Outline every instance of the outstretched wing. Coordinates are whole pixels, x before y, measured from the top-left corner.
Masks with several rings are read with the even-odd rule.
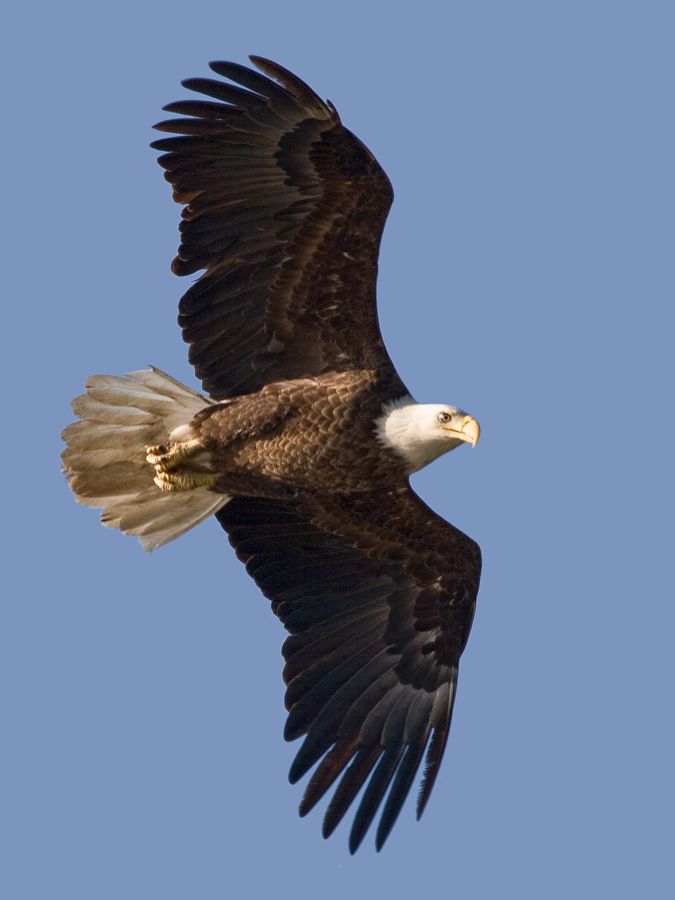
[[[378,253],[384,223],[393,198],[390,182],[369,150],[341,124],[337,112],[290,72],[265,59],[250,57],[271,79],[235,63],[211,62],[211,70],[232,82],[201,78],[186,80],[183,85],[216,101],[190,100],[169,104],[165,110],[185,116],[159,123],[155,128],[181,136],[157,140],[152,146],[167,153],[158,159],[174,189],[174,200],[185,205],[180,226],[181,242],[172,270],[179,276],[206,270],[181,299],[179,321],[190,347],[189,357],[206,391],[216,399],[254,391],[272,381],[356,368],[379,369],[389,378],[397,378],[382,342],[377,319],[375,293]]]
[[[429,798],[445,748],[457,684],[458,666],[472,623],[480,574],[480,550],[476,543],[436,515],[409,489],[382,495],[314,498],[287,502],[237,497],[216,514],[238,554],[291,635],[284,644],[287,720],[285,735],[288,740],[306,736],[289,772],[294,783],[318,763],[300,806],[301,816],[308,812],[339,778],[323,823],[324,837],[330,835],[367,781],[350,833],[350,852],[358,847],[383,801],[376,841],[379,850],[391,830],[426,752],[424,775],[416,809],[419,819]]]

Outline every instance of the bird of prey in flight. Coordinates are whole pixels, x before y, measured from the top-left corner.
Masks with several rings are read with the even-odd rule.
[[[376,846],[382,847],[423,762],[417,812],[421,816],[435,782],[448,736],[460,663],[473,620],[481,566],[479,545],[433,512],[410,488],[409,476],[441,455],[480,437],[477,420],[455,405],[414,401],[394,368],[381,338],[376,309],[376,278],[381,235],[393,197],[391,184],[369,149],[342,124],[335,108],[279,64],[252,56],[256,70],[230,62],[210,63],[216,78],[190,78],[183,85],[200,96],[167,105],[173,117],[155,126],[167,135],[153,143],[176,201],[183,206],[179,249],[172,268],[177,275],[201,274],[180,300],[179,323],[204,396],[153,368],[121,376],[92,376],[72,406],[79,420],[64,430],[63,468],[78,501],[102,509],[102,522],[137,537],[148,550],[172,540],[213,514],[289,633],[284,648],[288,740],[304,738],[289,772],[293,783],[312,770],[300,807],[303,816],[332,788],[322,833],[330,835],[360,793],[348,844],[354,853],[379,811]]]

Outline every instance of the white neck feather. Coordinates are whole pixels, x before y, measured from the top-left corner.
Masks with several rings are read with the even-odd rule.
[[[441,405],[416,403],[410,394],[384,405],[382,414],[376,421],[376,435],[383,446],[394,451],[404,459],[409,474],[419,470],[441,455],[457,446],[460,442],[448,441],[446,437],[430,426],[437,411],[446,408]]]

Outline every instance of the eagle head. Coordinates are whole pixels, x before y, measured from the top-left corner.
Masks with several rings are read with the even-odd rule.
[[[376,433],[381,444],[405,459],[409,474],[419,470],[439,456],[465,443],[475,446],[480,436],[480,426],[476,419],[457,407],[444,404],[417,404],[410,396],[386,405],[376,423]]]

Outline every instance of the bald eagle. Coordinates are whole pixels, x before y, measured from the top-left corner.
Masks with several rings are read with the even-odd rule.
[[[182,204],[181,243],[172,267],[177,276],[203,272],[180,300],[179,321],[192,363],[208,397],[197,393],[154,368],[117,376],[92,376],[72,406],[78,420],[64,431],[63,470],[79,503],[102,508],[102,523],[137,537],[148,551],[173,539],[213,514],[289,633],[283,647],[287,710],[286,740],[304,738],[289,772],[293,783],[314,768],[299,809],[304,816],[337,781],[323,821],[323,835],[330,836],[363,787],[348,842],[354,853],[381,807],[375,846],[383,846],[424,759],[417,813],[421,817],[437,776],[448,735],[457,685],[458,667],[473,620],[481,566],[479,545],[426,507],[409,486],[409,475],[443,454],[480,437],[477,420],[453,405],[417,403],[402,383],[384,347],[377,320],[375,295],[378,251],[393,192],[387,176],[364,144],[342,125],[337,110],[286,69],[264,58],[250,57],[258,71],[230,62],[210,63],[217,78],[188,79],[183,86],[210,99],[181,100],[164,108],[176,116],[154,127],[172,135],[153,142],[177,203]]]

